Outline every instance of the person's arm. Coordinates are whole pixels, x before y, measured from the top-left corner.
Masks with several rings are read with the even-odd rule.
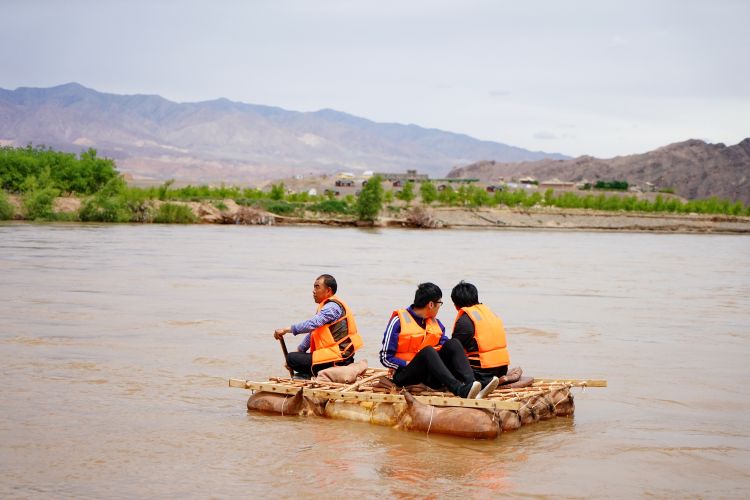
[[[458,340],[467,352],[473,350],[471,344],[474,339],[475,332],[475,328],[473,323],[467,314],[462,314],[456,322],[453,330],[452,337]]]
[[[343,309],[336,303],[331,301],[325,304],[320,311],[308,320],[294,324],[289,327],[281,328],[275,330],[275,336],[277,339],[287,333],[291,333],[294,335],[298,335],[302,333],[308,333],[319,327],[337,320],[341,318],[344,314]]]
[[[406,366],[407,362],[394,356],[397,351],[399,335],[400,335],[400,321],[398,315],[395,315],[389,322],[384,334],[380,356],[381,364],[387,368],[394,370]]]
[[[445,332],[445,327],[439,319],[435,318],[440,328],[442,333],[438,345],[441,346],[448,340],[449,340]]]
[[[297,348],[298,352],[307,352],[311,345],[311,335],[308,333],[303,339]]]

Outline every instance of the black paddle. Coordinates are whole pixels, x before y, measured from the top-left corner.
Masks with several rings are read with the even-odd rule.
[[[284,364],[285,368],[289,371],[290,377],[291,378],[295,377],[294,376],[294,371],[290,368],[288,364],[287,365],[288,351],[283,336],[279,336],[278,340],[279,340],[284,357]]]

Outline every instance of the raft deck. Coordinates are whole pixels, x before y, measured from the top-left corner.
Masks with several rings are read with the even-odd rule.
[[[297,394],[302,388],[304,396],[335,401],[387,403],[405,403],[405,397],[392,389],[381,387],[377,385],[381,379],[387,376],[387,370],[368,368],[360,380],[352,384],[344,384],[311,380],[302,380],[271,376],[267,382],[259,382],[240,379],[229,379],[229,387],[245,389],[253,391],[289,395]],[[542,378],[536,379],[527,387],[499,387],[484,399],[468,399],[457,397],[450,393],[431,390],[423,390],[412,394],[420,403],[440,407],[460,407],[518,411],[526,401],[536,396],[543,396],[554,390],[565,387],[607,387],[607,380],[589,379],[566,379]]]

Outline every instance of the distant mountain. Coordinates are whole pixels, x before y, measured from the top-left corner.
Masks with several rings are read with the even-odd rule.
[[[555,178],[566,181],[626,180],[631,184],[653,183],[656,188],[673,188],[677,194],[689,199],[699,199],[714,196],[750,204],[750,137],[729,148],[722,143],[710,144],[700,140],[689,140],[662,147],[646,153],[605,159],[584,156],[567,160],[544,160],[520,163],[508,163],[493,161],[483,161],[451,170],[448,177],[475,178],[487,180],[518,178],[525,176],[532,176],[541,181]]]
[[[0,89],[0,145],[25,145],[30,142],[76,152],[89,147],[95,147],[99,153],[116,159],[120,170],[134,175],[161,179],[174,178],[194,182],[225,180],[238,182],[300,174],[346,171],[400,171],[416,169],[434,176],[443,176],[451,167],[485,158],[495,158],[505,162],[567,157],[563,155],[529,151],[499,143],[478,140],[464,135],[410,125],[378,123],[329,109],[312,112],[296,112],[274,107],[246,104],[223,99],[194,103],[176,103],[155,95],[118,95],[101,93],[74,83],[50,88],[19,88],[13,91]]]

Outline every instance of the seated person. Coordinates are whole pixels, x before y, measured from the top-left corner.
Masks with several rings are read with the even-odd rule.
[[[417,288],[413,304],[407,308],[394,311],[384,334],[380,356],[381,363],[387,367],[394,383],[399,386],[412,385],[422,383],[432,388],[439,390],[445,387],[454,394],[463,398],[475,398],[481,389],[481,384],[474,381],[473,373],[460,343],[456,340],[449,340],[445,335],[445,328],[436,317],[442,302],[442,293],[439,287],[432,283],[422,283]]]
[[[354,361],[354,353],[363,345],[353,314],[346,304],[336,295],[337,283],[334,277],[325,273],[315,280],[313,288],[313,299],[318,305],[316,314],[308,320],[283,328],[275,329],[274,338],[279,339],[288,332],[296,335],[309,333],[300,345],[297,352],[290,352],[286,360],[289,367],[302,378],[309,378],[325,368],[338,365],[348,365]],[[311,352],[306,352],[309,348]]]
[[[458,340],[463,346],[474,374],[475,379],[481,382],[484,387],[483,391],[488,393],[498,386],[499,378],[507,374],[509,362],[509,356],[503,323],[486,305],[479,303],[477,287],[472,284],[461,281],[452,289],[451,298],[458,312],[454,324],[452,339]],[[487,391],[487,385],[495,384],[493,388]]]

